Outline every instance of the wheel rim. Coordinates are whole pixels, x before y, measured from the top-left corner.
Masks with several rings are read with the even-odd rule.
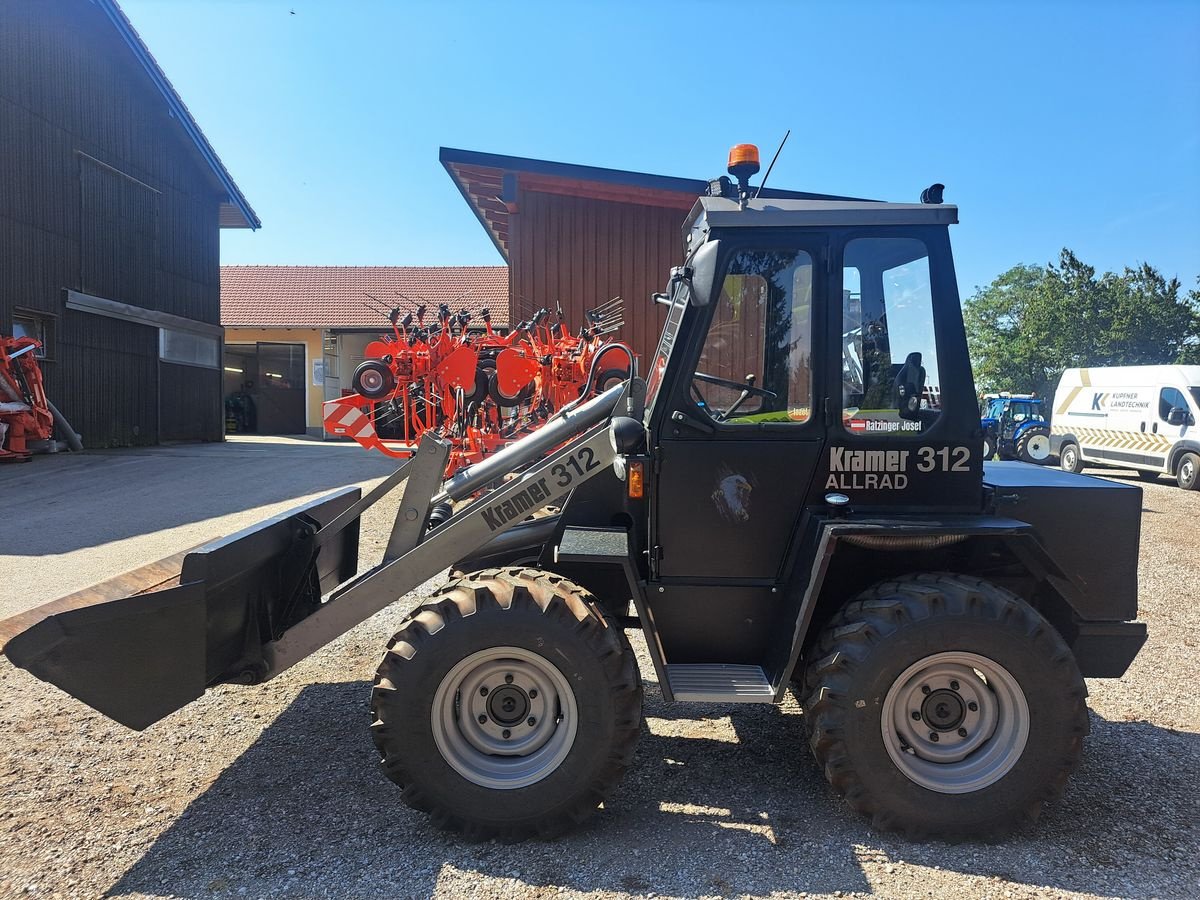
[[[1034,460],[1041,461],[1049,457],[1050,453],[1050,442],[1048,436],[1042,434],[1038,434],[1031,437],[1028,441],[1026,446],[1028,455]]]
[[[366,369],[360,375],[360,385],[366,391],[372,393],[377,393],[383,388],[384,380],[382,374],[374,369]]]
[[[1062,460],[1064,468],[1073,469],[1076,464],[1076,455],[1073,448],[1068,447],[1062,451]]]
[[[542,780],[556,770],[571,750],[578,730],[578,710],[574,694],[562,673],[544,657],[518,647],[497,647],[477,652],[461,660],[443,679],[435,693],[431,714],[433,737],[441,755],[454,770],[473,783],[487,788],[508,790],[525,787]]]
[[[1196,474],[1195,464],[1190,457],[1184,460],[1180,468],[1180,473],[1184,481],[1188,483],[1192,481]]]
[[[884,701],[881,720],[885,748],[894,763],[907,778],[924,788],[941,793],[954,794],[975,792],[995,783],[1011,770],[1022,754],[1029,736],[1029,712],[1025,696],[1015,678],[1002,666],[978,654],[954,651],[934,654],[911,665],[895,680]]]

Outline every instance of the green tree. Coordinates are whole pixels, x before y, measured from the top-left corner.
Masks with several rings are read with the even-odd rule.
[[[1051,394],[1064,368],[1084,366],[1146,365],[1200,360],[1200,290],[1182,296],[1179,279],[1166,279],[1149,264],[1099,276],[1070,250],[1064,249],[1057,264],[1014,266],[965,302],[964,316],[978,389],[989,391],[1007,390]]]

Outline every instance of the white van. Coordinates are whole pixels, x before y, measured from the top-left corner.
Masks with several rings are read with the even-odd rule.
[[[1051,425],[1051,452],[1058,455],[1062,469],[1077,473],[1085,464],[1104,465],[1137,470],[1143,480],[1152,481],[1162,474],[1173,475],[1183,489],[1200,490],[1200,366],[1161,365],[1121,367],[1068,369],[1062,375],[1054,397]]]

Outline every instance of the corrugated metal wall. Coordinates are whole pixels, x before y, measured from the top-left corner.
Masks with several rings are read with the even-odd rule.
[[[666,309],[653,303],[649,295],[665,289],[671,267],[682,263],[681,227],[687,212],[677,209],[592,199],[524,190],[519,193],[518,212],[511,217],[511,299],[514,321],[543,306],[553,310],[556,302],[561,302],[569,323],[576,329],[583,323],[583,313],[618,295],[625,299],[625,324],[617,336],[640,354],[643,373],[655,347]]]
[[[205,398],[201,385],[185,391],[164,379],[162,404],[172,410],[160,425],[157,329],[64,309],[65,288],[214,324],[219,324],[219,190],[162,99],[98,7],[85,0],[4,3],[0,42],[0,332],[10,332],[14,311],[48,316],[52,332],[51,357],[43,366],[49,393],[90,447],[130,445],[173,439],[222,439],[219,371],[199,380],[215,393]]]

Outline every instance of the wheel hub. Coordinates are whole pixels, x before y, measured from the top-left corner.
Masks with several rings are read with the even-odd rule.
[[[922,719],[937,731],[949,731],[957,729],[964,720],[967,707],[961,697],[954,690],[940,689],[929,694],[921,706]]]
[[[459,661],[443,678],[434,695],[431,712],[433,738],[444,760],[468,781],[487,788],[509,790],[531,785],[552,774],[569,754],[578,729],[578,708],[571,686],[557,667],[540,654],[518,647],[496,647],[476,652]]]
[[[896,767],[915,784],[940,793],[966,793],[980,790],[1002,778],[1020,759],[1029,736],[1029,712],[1024,693],[1016,680],[1003,666],[978,654],[956,651],[934,654],[912,664],[897,677],[885,697],[881,713],[881,726],[885,748]]]
[[[487,704],[488,716],[501,725],[510,726],[526,720],[530,705],[529,697],[521,688],[507,684],[491,692]]]

